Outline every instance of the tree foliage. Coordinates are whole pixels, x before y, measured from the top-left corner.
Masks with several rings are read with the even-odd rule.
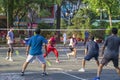
[[[112,21],[111,20],[112,20],[112,17],[113,17],[120,14],[120,1],[119,0],[83,0],[84,3],[87,4],[89,8],[92,9],[95,12],[99,14],[100,12],[103,11],[103,9],[106,11],[107,11],[107,14],[109,15],[109,20],[110,20],[110,26],[112,26]],[[97,10],[97,9],[99,9]],[[99,10],[99,11],[98,11]]]
[[[9,13],[8,16],[9,14],[9,19],[12,19],[8,21],[10,22],[8,23],[13,23],[13,19],[12,21],[13,18],[15,21],[16,17],[20,22],[23,18],[26,19],[30,10],[32,10],[33,14],[32,12],[32,19],[33,17],[32,21],[34,21],[34,18],[40,16],[49,15],[51,14],[44,9],[51,6],[52,6],[56,0],[0,0],[0,5],[1,9],[0,7],[0,13],[4,12],[7,16],[7,11]],[[60,1],[62,0],[58,0],[56,1]],[[41,10],[38,10],[39,9]]]

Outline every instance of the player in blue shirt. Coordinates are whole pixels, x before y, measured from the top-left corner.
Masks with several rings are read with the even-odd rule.
[[[40,34],[40,29],[38,28],[36,29],[35,30],[36,35],[32,36],[28,42],[27,49],[26,47],[26,52],[27,58],[23,65],[22,72],[22,77],[24,74],[25,70],[27,67],[27,65],[35,59],[37,58],[37,60],[41,63],[42,63],[43,72],[42,75],[46,75],[46,62],[43,56],[42,47],[44,42],[45,44],[45,50],[47,54],[47,48],[46,43],[47,45],[47,40],[42,36]]]
[[[13,61],[12,56],[14,50],[13,47],[14,39],[14,35],[13,30],[15,30],[11,27],[7,34],[7,38],[6,36],[7,40],[7,43],[9,47],[7,54],[6,60]]]

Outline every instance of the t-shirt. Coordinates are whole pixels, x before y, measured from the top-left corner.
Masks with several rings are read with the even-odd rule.
[[[76,46],[78,42],[76,38],[72,38],[74,46],[75,44]]]
[[[70,41],[69,46],[73,46],[73,47],[77,45],[77,41],[76,38],[70,38]]]
[[[32,55],[41,55],[42,53],[42,49],[43,43],[47,44],[47,41],[43,36],[39,35],[34,35],[36,36],[32,36],[29,41],[28,44],[29,47],[30,45],[30,49],[29,54]]]
[[[104,46],[108,47],[107,48],[105,51],[104,55],[106,56],[115,57],[113,56],[118,56],[119,54],[119,50],[120,42],[120,38],[115,35],[112,35],[107,38],[106,39],[104,43]]]
[[[91,40],[87,42],[85,46],[85,47],[88,51],[88,54],[98,54],[99,52],[99,48],[98,44],[94,41]]]
[[[48,40],[50,41],[49,45],[52,47],[54,47],[55,43],[56,45],[56,41],[55,37],[52,37]]]
[[[9,36],[8,40],[8,44],[11,43],[13,43],[14,39],[14,35],[12,31],[8,31],[7,36],[8,38]]]

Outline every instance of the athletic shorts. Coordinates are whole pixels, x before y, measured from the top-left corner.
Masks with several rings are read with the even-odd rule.
[[[85,56],[84,59],[89,61],[90,60],[93,58],[96,60],[98,60],[98,56],[100,55],[97,54],[89,54]]]
[[[74,47],[70,46],[69,47],[69,48],[72,52],[74,49]]]
[[[33,62],[33,60],[37,59],[39,62],[43,64],[47,62],[45,60],[43,56],[44,55],[36,55],[34,56],[29,54],[27,57],[26,62]]]
[[[118,59],[119,61],[118,57],[106,57],[104,56],[101,62],[101,64],[108,66],[107,65],[111,60],[113,63],[114,67],[118,67]]]
[[[14,49],[13,48],[13,44],[12,43],[7,45],[9,46],[8,51],[9,52],[13,53]]]

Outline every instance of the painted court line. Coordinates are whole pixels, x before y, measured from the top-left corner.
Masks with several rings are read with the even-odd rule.
[[[69,73],[64,72],[60,72],[64,74],[72,77],[80,80],[86,80],[88,79],[81,78],[74,75],[69,74]]]

